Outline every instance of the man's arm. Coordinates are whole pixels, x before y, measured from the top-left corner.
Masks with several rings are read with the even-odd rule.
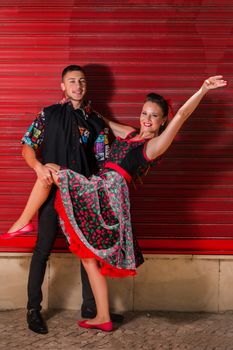
[[[33,148],[29,146],[25,143],[22,148],[22,155],[26,162],[29,166],[31,168],[35,171],[39,180],[43,183],[45,187],[50,186],[53,182],[51,169],[44,165],[40,162],[38,160],[36,157],[36,153]]]
[[[30,167],[36,172],[38,178],[44,185],[46,187],[52,184],[51,169],[50,170],[46,167],[38,160],[36,155],[36,151],[44,141],[45,115],[44,110],[42,110],[38,115],[26,132],[21,141],[23,144],[22,151],[22,155],[25,160]]]

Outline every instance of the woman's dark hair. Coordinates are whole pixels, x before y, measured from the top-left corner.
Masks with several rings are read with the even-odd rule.
[[[164,97],[158,94],[152,92],[148,94],[147,94],[145,102],[149,102],[156,103],[161,109],[163,113],[163,117],[167,117],[169,113],[169,105],[166,99],[164,99]],[[163,132],[167,125],[167,120],[166,120],[163,125],[160,126],[159,133],[160,134]]]
[[[160,95],[152,92],[152,93],[147,94],[145,102],[149,101],[155,103],[159,105],[162,110],[164,118],[168,116],[169,108],[168,102]]]
[[[85,74],[84,70],[81,66],[75,65],[70,65],[66,67],[65,67],[62,72],[62,81],[64,77],[68,72],[76,71],[80,71]]]

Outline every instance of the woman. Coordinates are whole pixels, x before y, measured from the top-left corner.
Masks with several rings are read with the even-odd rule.
[[[129,201],[127,184],[135,174],[144,174],[148,167],[153,164],[157,158],[167,150],[182,125],[195,109],[205,94],[210,90],[226,86],[226,81],[220,76],[215,76],[207,79],[198,91],[185,102],[165,129],[161,132],[166,123],[169,108],[166,100],[158,94],[149,94],[143,106],[140,118],[140,129],[139,133],[133,128],[105,120],[114,132],[116,139],[112,144],[110,157],[103,170],[89,179],[68,169],[62,170],[55,164],[46,164],[50,168],[54,183],[59,187],[55,205],[60,219],[60,223],[69,243],[69,249],[80,257],[87,272],[96,302],[97,314],[94,319],[78,322],[79,326],[86,328],[96,328],[105,331],[113,330],[109,315],[108,292],[105,275],[118,277],[123,276],[134,275],[137,267],[144,261],[136,241],[133,237],[130,220]],[[37,179],[25,209],[19,220],[14,224],[6,235],[13,236],[29,231],[31,227],[29,221],[43,202],[47,198],[50,188],[44,188],[41,182]]]

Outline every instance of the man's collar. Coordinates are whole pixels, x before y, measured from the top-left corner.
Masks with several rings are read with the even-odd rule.
[[[67,103],[71,108],[71,109],[75,111],[79,111],[81,110],[85,119],[89,119],[88,118],[92,112],[91,102],[89,99],[88,101],[84,100],[79,108],[75,109],[73,107],[72,102],[68,99],[67,99],[62,103]]]

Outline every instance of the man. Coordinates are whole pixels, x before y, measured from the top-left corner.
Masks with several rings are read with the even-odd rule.
[[[50,170],[43,164],[50,163],[56,163],[63,167],[67,167],[88,177],[95,171],[98,162],[103,162],[108,151],[107,129],[102,118],[97,115],[84,100],[87,90],[85,75],[83,70],[80,66],[70,65],[63,70],[61,88],[69,102],[61,104],[57,104],[44,108],[25,134],[22,140],[23,146],[22,154],[29,166],[36,172],[37,176],[45,186],[52,186],[52,178]],[[58,227],[57,215],[54,208],[54,202],[56,189],[53,185],[49,197],[39,211],[38,234],[36,245],[33,254],[30,267],[28,285],[28,289],[27,320],[29,329],[37,333],[44,334],[48,333],[48,328],[40,312],[41,308],[42,294],[41,288],[44,278],[47,261],[56,238],[59,226]],[[94,299],[86,272],[81,266],[81,275],[83,287],[83,302],[81,311],[82,317],[89,318],[95,317],[96,311]],[[113,321],[121,321],[121,315],[111,315]],[[41,152],[41,162],[37,156],[37,151],[39,148]]]

